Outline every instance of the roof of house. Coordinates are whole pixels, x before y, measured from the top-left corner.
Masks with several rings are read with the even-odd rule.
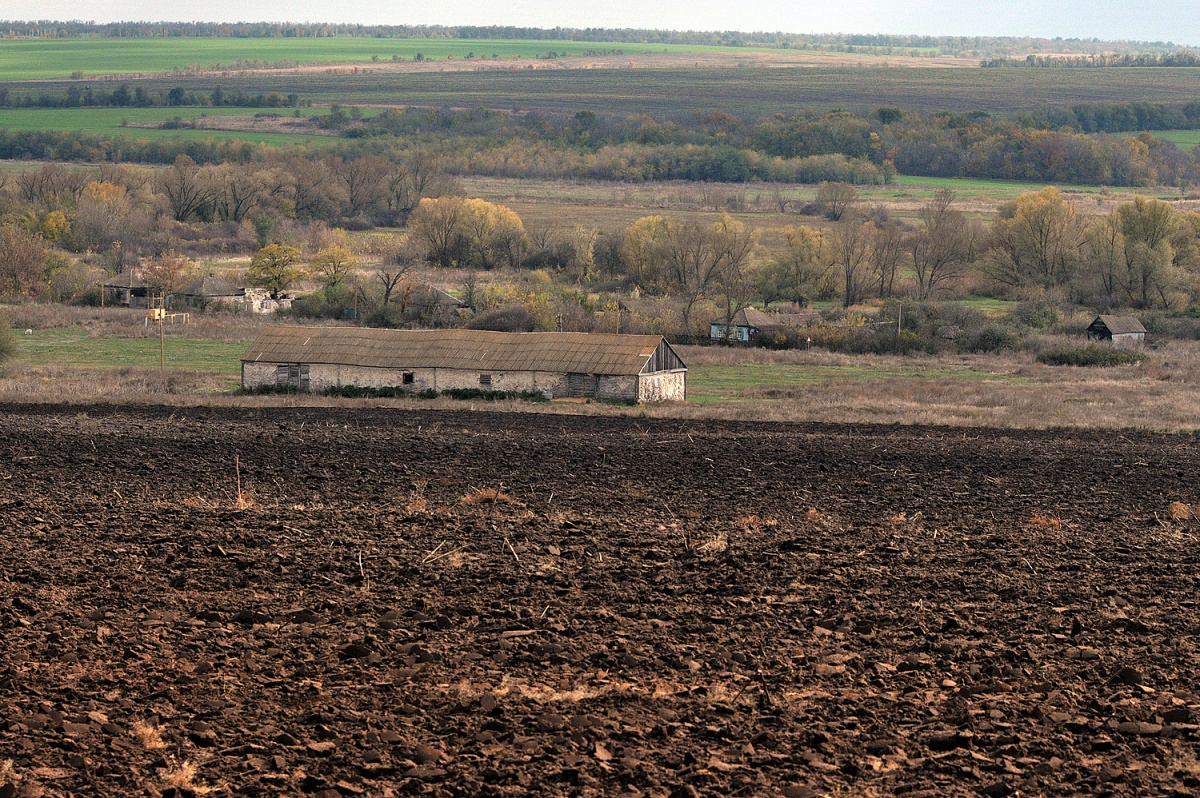
[[[180,294],[186,296],[215,297],[226,297],[239,295],[239,291],[226,281],[213,275],[206,275],[190,282],[185,287],[181,289]]]
[[[740,327],[748,327],[758,329],[765,329],[783,327],[800,327],[820,319],[820,315],[816,313],[771,313],[752,307],[747,307],[737,313],[733,318],[734,325]],[[713,324],[724,325],[725,318],[713,319]]]
[[[145,281],[138,277],[135,271],[131,269],[111,277],[103,282],[103,287],[114,288],[123,288],[130,289],[147,287]]]
[[[1139,320],[1133,316],[1099,315],[1090,326],[1095,326],[1097,322],[1102,323],[1109,331],[1113,335],[1125,334],[1146,333],[1145,328]]]
[[[275,326],[265,328],[242,357],[243,362],[339,364],[383,368],[440,368],[485,371],[534,371],[621,375],[638,375],[661,344],[666,345],[661,336],[575,333],[510,333],[475,330],[397,330],[348,327],[307,327]]]

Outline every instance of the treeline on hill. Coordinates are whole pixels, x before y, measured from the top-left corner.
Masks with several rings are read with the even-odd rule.
[[[986,68],[1007,67],[1064,68],[1120,67],[1200,67],[1200,52],[1188,49],[1180,49],[1170,53],[1127,52],[1119,53],[1115,52],[1093,53],[1071,56],[1030,54],[1022,58],[996,58],[982,61],[981,66]]]
[[[897,108],[882,108],[870,116],[846,112],[781,114],[749,121],[718,111],[672,121],[648,115],[605,117],[586,110],[570,115],[423,108],[393,109],[371,117],[336,105],[309,123],[341,136],[331,145],[295,145],[297,154],[328,148],[344,158],[370,153],[386,157],[418,147],[435,153],[446,170],[456,174],[540,178],[580,178],[623,181],[684,180],[738,183],[749,181],[887,183],[897,174],[1115,186],[1190,185],[1200,182],[1200,156],[1144,132],[1136,137],[1098,135],[1066,129],[1072,125],[1094,130],[1163,124],[1179,127],[1200,127],[1200,102],[1181,105],[1081,105],[1059,112],[1045,110],[1018,120],[996,119],[982,113],[906,113]],[[201,164],[278,158],[276,148],[244,141],[143,139],[78,132],[0,130],[0,158],[98,162],[171,163],[181,153]],[[161,123],[164,128],[183,128],[195,123],[182,118]],[[190,94],[178,99],[182,105],[197,99]]]
[[[822,49],[889,53],[906,50],[971,57],[994,56],[1043,51],[1055,53],[1170,53],[1177,48],[1172,44],[1069,38],[904,35],[888,34],[802,34],[775,32],[707,31],[676,31],[656,29],[493,26],[369,25],[343,23],[191,22],[124,22],[40,21],[0,21],[0,36],[10,38],[318,38],[339,36],[381,38],[422,38],[575,41],[584,42],[773,47],[797,49]]]
[[[706,338],[710,322],[721,319],[728,330],[746,307],[786,308],[793,317],[816,300],[841,306],[816,325],[812,317],[761,339],[763,346],[794,346],[803,341],[848,351],[934,350],[952,339],[959,348],[981,351],[1012,348],[1012,335],[947,311],[926,311],[919,338],[888,341],[872,332],[897,301],[929,303],[973,293],[1033,302],[1025,326],[1053,326],[1060,304],[1174,313],[1200,308],[1200,213],[1178,211],[1162,201],[1138,197],[1101,216],[1086,216],[1054,188],[1026,193],[1003,205],[989,226],[962,208],[951,191],[942,191],[919,209],[915,223],[900,222],[862,201],[853,185],[827,182],[794,222],[768,236],[723,213],[715,221],[676,215],[648,215],[619,230],[549,223],[529,228],[511,208],[463,195],[427,153],[413,152],[405,159],[328,157],[202,166],[182,157],[168,169],[154,171],[126,165],[80,168],[51,165],[6,175],[0,198],[0,296],[91,303],[104,276],[134,267],[157,295],[175,292],[188,277],[192,257],[251,255],[244,282],[279,297],[303,283],[317,288],[294,302],[291,313],[327,318],[357,317],[377,325],[469,324],[483,329],[633,331],[665,334],[678,341]],[[460,286],[457,298],[429,289],[426,272],[446,274]],[[353,238],[343,231],[380,223],[400,226],[388,232]]]

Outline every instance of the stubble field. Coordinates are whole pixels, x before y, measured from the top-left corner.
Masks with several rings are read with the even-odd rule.
[[[0,420],[0,580],[0,790],[9,795],[401,795],[992,795],[1192,795],[1200,784],[1195,553],[1195,437],[1139,433],[1035,432],[399,410],[66,407],[5,405]]]

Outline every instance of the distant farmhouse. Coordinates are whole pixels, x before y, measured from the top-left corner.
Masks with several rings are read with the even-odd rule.
[[[1140,320],[1132,316],[1099,315],[1087,328],[1087,340],[1111,341],[1115,348],[1131,348],[1141,346],[1144,342],[1146,331]]]
[[[710,339],[715,341],[751,342],[758,334],[798,328],[821,321],[820,313],[812,312],[786,312],[772,313],[748,306],[734,315],[732,321],[732,329],[729,329],[725,318],[715,319],[710,324]]]
[[[274,326],[265,329],[242,356],[242,384],[244,388],[285,387],[314,391],[347,386],[380,388],[397,387],[415,392],[465,388],[515,392],[536,391],[553,398],[572,397],[634,402],[682,401],[686,394],[686,366],[662,336],[573,333],[509,333],[474,330],[397,330],[344,327],[306,327]]]

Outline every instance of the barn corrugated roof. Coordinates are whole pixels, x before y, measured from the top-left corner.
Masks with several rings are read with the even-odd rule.
[[[242,357],[244,362],[337,364],[383,368],[442,368],[484,371],[536,371],[618,375],[638,375],[662,340],[661,336],[575,333],[510,333],[474,330],[394,330],[345,327],[307,327],[273,326],[263,330]]]
[[[1132,316],[1101,315],[1096,318],[1106,326],[1110,333],[1114,335],[1122,334],[1145,333],[1146,331],[1140,320]]]

